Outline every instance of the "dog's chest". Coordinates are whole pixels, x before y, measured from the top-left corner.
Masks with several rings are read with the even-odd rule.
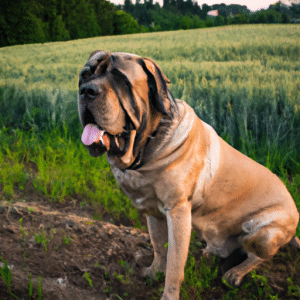
[[[120,187],[124,192],[131,200],[136,208],[140,210],[157,209],[157,203],[156,199],[157,199],[155,190],[153,186],[153,179],[148,177],[144,176],[138,172],[133,170],[127,170],[124,172],[117,168],[112,167],[112,171]]]

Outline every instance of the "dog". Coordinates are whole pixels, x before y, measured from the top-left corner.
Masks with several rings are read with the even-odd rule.
[[[264,261],[271,258],[281,246],[291,243],[300,249],[300,241],[295,235],[299,214],[293,199],[280,179],[266,168],[236,150],[219,137],[212,127],[199,119],[191,107],[183,101],[173,99],[168,87],[170,82],[153,60],[132,54],[119,52],[113,53],[98,50],[92,53],[80,73],[79,80],[78,107],[80,120],[83,127],[82,141],[92,156],[100,156],[105,153],[118,184],[139,211],[146,213],[148,227],[154,250],[154,260],[150,267],[143,269],[143,275],[154,278],[157,272],[165,272],[165,287],[161,300],[179,300],[180,286],[184,278],[184,269],[187,258],[192,227],[196,231],[201,241],[205,241],[208,252],[225,259],[237,251],[246,254],[242,262],[226,271],[223,276],[230,285],[238,286],[245,275]],[[163,247],[168,242],[168,248]]]

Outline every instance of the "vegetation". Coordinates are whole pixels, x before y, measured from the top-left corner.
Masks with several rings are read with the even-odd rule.
[[[203,120],[213,126],[221,137],[241,151],[278,174],[290,191],[299,209],[300,207],[300,58],[300,27],[291,25],[258,25],[232,26],[185,31],[138,34],[131,36],[106,37],[56,43],[8,47],[0,49],[0,151],[0,199],[15,200],[22,194],[23,199],[29,189],[47,200],[61,202],[74,198],[94,206],[102,213],[110,213],[114,219],[128,219],[136,228],[141,226],[138,214],[127,197],[122,193],[114,179],[104,156],[96,159],[89,155],[79,140],[82,131],[77,112],[77,85],[79,72],[92,51],[100,49],[135,53],[155,60],[171,82],[170,89],[174,96],[188,102]],[[208,266],[204,258],[195,262],[194,257],[199,249],[196,241],[191,241],[198,249],[190,253],[186,269],[186,280],[182,287],[182,294],[187,300],[191,292],[199,296],[216,276],[216,265],[213,260]],[[278,299],[270,291],[270,285],[262,275],[252,272],[251,282],[247,281],[239,293],[250,288],[253,300],[261,294],[264,299]],[[288,279],[290,296],[299,295],[299,287],[293,283],[293,275]],[[237,299],[237,290],[230,288],[227,299]],[[9,288],[9,274],[5,266],[0,275],[5,278]],[[129,281],[127,275],[116,274],[120,281]],[[27,233],[23,230],[22,237],[26,240]],[[39,283],[39,296],[43,293]],[[202,279],[196,280],[195,273]],[[28,291],[32,295],[32,285]],[[20,227],[22,233],[22,221]]]
[[[138,215],[132,207],[129,200],[119,189],[111,174],[105,157],[95,159],[89,156],[80,142],[81,129],[77,112],[77,78],[81,68],[92,51],[101,47],[107,50],[133,52],[143,56],[154,58],[171,81],[171,90],[175,97],[183,99],[192,106],[202,119],[213,126],[221,136],[233,146],[278,174],[288,187],[298,205],[300,201],[298,190],[300,182],[300,155],[298,150],[300,146],[300,95],[299,28],[293,25],[281,25],[232,27],[199,30],[186,32],[133,35],[130,44],[125,37],[94,38],[88,41],[82,40],[62,43],[20,46],[1,49],[0,99],[2,108],[0,112],[1,140],[0,162],[1,166],[0,181],[6,198],[14,198],[16,186],[22,192],[30,181],[36,189],[51,199],[63,201],[68,197],[83,195],[89,202],[101,204],[109,212],[117,216],[126,215],[136,226],[140,226]],[[163,43],[165,51],[160,51]]]
[[[4,281],[7,288],[11,297],[17,299],[19,298],[13,294],[10,287],[11,283],[12,275],[9,267],[7,263],[4,259],[1,258],[1,255],[0,257],[0,262],[1,260],[0,271],[0,276]],[[2,266],[3,265],[5,266]]]
[[[245,6],[235,5],[216,4],[211,6],[204,4],[200,7],[197,2],[190,0],[163,0],[163,7],[151,0],[146,0],[142,3],[138,0],[133,4],[131,0],[125,0],[123,5],[116,6],[106,0],[41,0],[2,0],[0,14],[0,47],[19,44],[38,43],[53,41],[62,41],[99,36],[144,32],[163,31],[183,29],[191,29],[234,24],[289,23],[300,22],[300,7],[299,0],[290,0],[291,5],[285,5],[280,1],[266,9],[253,13]],[[207,13],[211,10],[218,10],[218,17],[210,17]]]

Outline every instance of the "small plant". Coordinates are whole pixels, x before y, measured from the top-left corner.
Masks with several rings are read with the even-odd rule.
[[[20,218],[20,219],[19,221],[21,234],[22,236],[24,242],[26,238],[26,235],[29,233],[25,231],[22,225],[23,219],[24,218]]]
[[[87,271],[86,273],[85,271],[84,276],[88,282],[91,288],[93,287],[91,278],[90,277]]]
[[[61,238],[63,239],[63,243],[67,245],[71,243],[70,242],[72,241],[72,238],[70,236],[66,235],[65,235]]]
[[[191,252],[189,252],[187,262],[185,268],[185,279],[181,287],[181,292],[184,299],[189,299],[188,292],[190,289],[190,287],[193,287],[193,291],[197,299],[201,299],[201,292],[210,287],[212,280],[217,277],[218,271],[218,267],[216,261],[216,257],[212,256],[212,265],[208,265],[206,257],[201,258],[200,262],[196,262],[195,258]]]
[[[110,293],[110,288],[111,290],[110,285],[110,278],[109,274],[104,266],[102,266],[103,269],[105,273],[104,274],[104,278],[106,281],[108,285],[107,286],[104,291],[106,293]]]
[[[263,298],[267,299],[274,300],[278,299],[278,295],[270,295],[272,294],[272,290],[268,284],[266,276],[258,275],[255,270],[254,270],[250,272],[250,275],[256,287],[256,294],[254,295],[258,295],[259,299],[263,299]],[[252,295],[252,293],[248,294],[251,295]]]
[[[28,294],[30,299],[32,298],[33,292],[33,287],[32,276],[33,275],[29,274],[29,280],[30,278],[28,285]]]
[[[231,300],[238,299],[238,296],[237,296],[239,289],[235,288],[228,284],[226,280],[222,278],[222,283],[226,286],[231,289],[231,290],[227,292],[227,293],[223,299],[224,300]]]
[[[23,218],[20,218],[19,221],[21,234],[22,236],[22,242],[23,242],[21,246],[22,246],[24,250],[23,249],[23,254],[24,258],[29,256],[28,255],[28,254],[25,248],[25,245],[27,240],[26,240],[28,233],[29,232],[25,231],[22,225],[23,221]]]
[[[41,243],[44,247],[46,253],[48,249],[48,247],[47,249],[48,244],[53,238],[54,234],[56,233],[56,229],[54,229],[52,230],[52,234],[48,239],[46,236],[45,231],[43,226],[42,231],[42,233],[41,234],[37,234],[36,232],[35,236],[34,234],[35,240],[37,243]]]
[[[129,266],[128,262],[126,262],[122,260],[121,260],[117,262],[126,269],[126,275],[124,276],[115,272],[114,275],[121,283],[126,285],[128,284],[132,284],[132,283],[129,278],[130,276],[134,274],[134,270]]]
[[[300,298],[300,287],[298,285],[294,285],[294,283],[292,279],[292,276],[287,279],[288,285],[288,294],[292,296]]]
[[[95,224],[95,222],[91,221],[84,221],[84,224],[89,225],[91,226]]]
[[[16,299],[18,299],[18,297],[14,295],[11,291],[10,286],[12,277],[11,272],[6,261],[0,257],[0,260],[4,263],[4,267],[0,266],[0,274],[6,285],[11,296],[15,298]]]
[[[30,213],[35,211],[35,209],[30,207],[27,207],[27,213],[30,214]]]
[[[156,299],[161,299],[161,295],[162,295],[164,289],[162,285],[159,289],[154,292],[154,296],[151,298]]]
[[[42,277],[40,276],[39,275],[38,286],[38,292],[37,290],[38,296],[38,300],[42,300],[42,283],[41,285],[42,281]]]
[[[160,282],[163,282],[165,278],[165,274],[162,272],[156,272],[155,275],[154,281],[158,282],[162,281]],[[154,285],[153,284],[153,279],[151,277],[147,276],[146,277],[146,284],[150,286]]]

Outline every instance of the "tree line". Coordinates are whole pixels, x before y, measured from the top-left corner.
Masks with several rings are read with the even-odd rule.
[[[124,5],[116,6],[106,0],[1,0],[0,17],[0,47],[21,44],[68,40],[99,36],[168,30],[188,29],[235,24],[260,23],[289,23],[300,17],[300,5],[297,0],[290,6],[283,5],[280,1],[266,10],[262,10],[252,14],[246,6],[218,4],[211,6],[204,4],[200,7],[196,1],[190,0],[164,0],[162,8],[158,3],[153,3],[153,0],[146,0],[142,3],[138,0],[133,4],[131,0],[125,0]],[[207,13],[211,10],[218,10],[218,17],[208,17]]]
[[[7,0],[1,0],[0,15],[0,47],[18,44],[39,43],[53,41],[61,41],[99,36],[139,32],[140,28],[136,20],[124,11],[119,10],[112,4],[109,1],[103,0]]]
[[[217,4],[211,6],[204,4],[200,7],[196,1],[190,0],[163,0],[163,4],[162,8],[158,3],[153,4],[153,0],[144,0],[144,4],[137,0],[134,5],[131,0],[125,0],[123,5],[118,6],[118,9],[122,9],[131,15],[136,19],[141,27],[141,32],[150,31],[189,29],[216,26],[235,24],[245,24],[250,23],[254,24],[263,23],[289,23],[300,18],[300,6],[299,1],[295,0],[293,4],[289,6],[282,4],[280,1],[266,9],[253,13],[245,6],[232,4],[233,5]],[[212,10],[218,10],[218,16],[214,17],[210,17],[206,14]]]

